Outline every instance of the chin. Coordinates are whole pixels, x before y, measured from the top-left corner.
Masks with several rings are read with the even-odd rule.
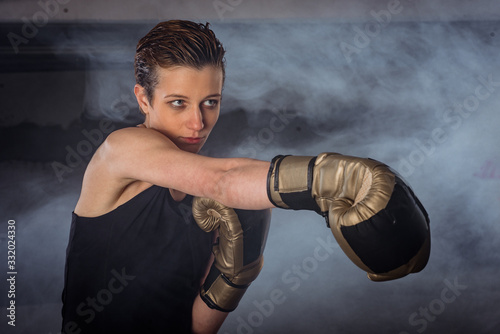
[[[192,146],[182,147],[181,149],[188,152],[197,154],[201,149],[201,146],[194,145]]]

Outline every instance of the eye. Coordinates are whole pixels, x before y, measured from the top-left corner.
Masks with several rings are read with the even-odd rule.
[[[174,107],[182,107],[184,105],[184,101],[182,100],[173,100],[175,101],[171,101],[170,104]]]
[[[217,106],[219,102],[218,100],[212,99],[211,100],[207,100],[203,102],[203,105],[206,107],[213,108]]]

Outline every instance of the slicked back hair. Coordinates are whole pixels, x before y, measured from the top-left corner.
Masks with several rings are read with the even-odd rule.
[[[194,68],[200,70],[207,65],[222,69],[223,81],[225,77],[225,61],[224,57],[225,51],[221,43],[216,37],[214,33],[209,27],[209,23],[204,24],[181,20],[170,20],[158,24],[141,39],[137,44],[134,64],[136,83],[143,87],[146,91],[149,103],[152,102],[154,89],[158,83],[158,67],[167,68],[179,66],[184,66]]]

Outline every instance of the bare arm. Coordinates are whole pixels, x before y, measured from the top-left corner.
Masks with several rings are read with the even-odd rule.
[[[177,190],[195,196],[209,197],[230,207],[242,209],[256,210],[274,207],[267,197],[266,185],[269,162],[243,158],[220,159],[207,157],[183,151],[177,148],[170,140],[160,133],[154,130],[141,128],[127,128],[113,132],[98,151],[96,159],[100,159],[101,163],[116,182],[125,184],[133,180],[139,180],[164,187]]]
[[[195,299],[193,306],[192,313],[192,333],[197,334],[213,334],[217,333],[220,328],[228,315],[228,313],[209,308],[205,302],[201,298],[199,293]],[[214,254],[212,253],[204,276],[201,281],[202,285],[210,271],[212,265],[214,260]],[[215,242],[218,236],[218,230],[214,230],[214,235],[213,242]]]
[[[193,312],[192,333],[199,334],[214,334],[218,332],[224,321],[228,315],[228,313],[209,308],[206,304],[201,298],[198,294],[193,305]]]

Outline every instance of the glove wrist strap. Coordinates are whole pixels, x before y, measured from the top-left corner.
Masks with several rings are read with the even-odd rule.
[[[272,204],[280,208],[298,210],[311,210],[320,213],[322,212],[311,194],[313,178],[313,173],[316,157],[306,156],[285,156],[279,155],[272,160],[268,174],[267,191],[268,197]]]
[[[216,277],[214,281],[210,282],[210,285],[206,284],[202,287],[200,294],[201,299],[211,308],[224,312],[231,312],[238,306],[239,302],[245,293],[250,283],[243,285],[235,285],[222,274],[221,274]]]

